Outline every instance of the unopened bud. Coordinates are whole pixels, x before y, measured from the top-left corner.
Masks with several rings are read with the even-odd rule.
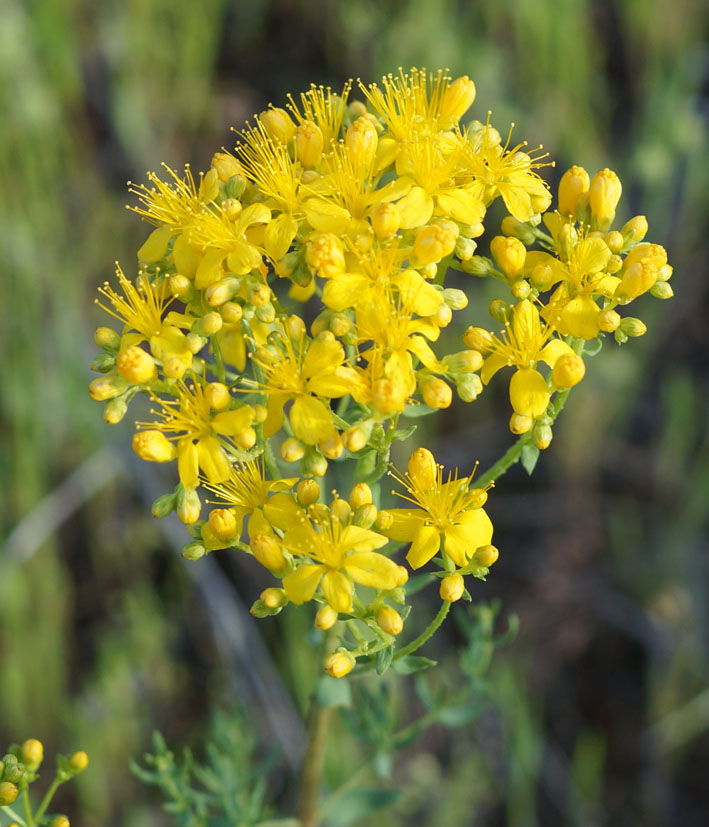
[[[95,401],[105,401],[113,398],[123,393],[128,388],[128,382],[121,377],[113,376],[111,377],[101,377],[94,380],[89,384],[88,388],[90,397]]]
[[[403,628],[403,621],[399,613],[391,607],[387,606],[382,606],[378,611],[376,615],[376,621],[379,627],[386,633],[394,636],[400,634]]]
[[[484,545],[476,549],[473,559],[478,564],[485,567],[489,567],[495,563],[499,557],[499,551],[494,545]]]
[[[288,601],[288,600],[283,589],[271,587],[263,591],[260,596],[260,599],[264,606],[269,609],[277,609],[283,607]]]
[[[436,409],[444,409],[450,406],[453,396],[451,387],[445,382],[438,377],[430,376],[425,376],[420,381],[420,385],[424,403],[429,407]]]
[[[242,203],[236,198],[226,198],[221,204],[222,211],[229,221],[236,222],[240,216],[243,210]]]
[[[257,561],[266,568],[272,571],[278,571],[282,569],[286,566],[286,561],[277,538],[273,535],[267,534],[260,534],[251,539],[250,547],[253,554]]]
[[[480,377],[476,374],[461,375],[457,380],[456,386],[460,399],[464,402],[471,402],[475,401],[484,388]]]
[[[212,510],[209,515],[208,524],[210,529],[216,538],[221,541],[225,541],[231,538],[235,537],[237,528],[236,519],[234,514],[230,509],[218,508]]]
[[[172,274],[168,280],[168,288],[172,296],[174,296],[184,300],[188,300],[191,298],[193,291],[193,285],[189,278],[181,274]]]
[[[286,462],[295,462],[301,460],[305,454],[305,447],[302,442],[295,438],[287,438],[281,446],[281,457]]]
[[[208,304],[213,307],[217,307],[223,305],[234,297],[238,293],[241,288],[241,280],[233,277],[228,277],[211,284],[205,291],[205,297]]]
[[[218,312],[212,311],[203,316],[196,326],[198,329],[194,332],[199,332],[206,336],[210,336],[213,335],[221,330],[223,323],[223,318]]]
[[[308,451],[301,461],[300,468],[301,475],[305,477],[307,476],[322,477],[327,473],[328,463],[326,458],[319,453],[314,451]]]
[[[28,739],[21,745],[22,760],[29,771],[34,771],[38,768],[42,761],[44,756],[43,745],[38,739]]]
[[[546,450],[549,446],[553,437],[553,432],[551,426],[547,425],[537,425],[534,430],[533,437],[535,446],[540,450]]]
[[[332,502],[330,507],[330,511],[333,517],[345,525],[350,519],[352,512],[352,508],[346,500],[339,497],[335,497]]]
[[[211,168],[216,170],[218,177],[223,183],[227,183],[232,176],[241,174],[241,166],[238,160],[230,154],[225,152],[218,152],[213,155],[211,162]]]
[[[448,288],[442,291],[442,296],[445,303],[450,309],[456,311],[464,309],[468,304],[468,298],[464,291],[453,288]]]
[[[345,271],[345,258],[342,243],[338,237],[331,233],[320,233],[311,241],[307,243],[305,259],[309,267],[322,277],[329,278],[339,275]]]
[[[62,815],[60,815],[52,819],[49,824],[49,827],[70,827],[70,822],[68,818]]]
[[[374,524],[378,515],[378,508],[372,503],[366,503],[357,507],[354,514],[353,524],[359,527],[367,529],[371,528]]]
[[[456,257],[462,262],[470,261],[473,257],[477,248],[477,243],[471,238],[460,235],[456,241],[455,250]]]
[[[590,185],[590,178],[586,170],[582,167],[575,165],[565,172],[560,181],[558,192],[558,210],[563,215],[575,216],[579,196],[583,193],[588,192]]]
[[[370,167],[375,157],[378,143],[377,131],[373,124],[366,116],[358,118],[348,127],[345,137],[345,142],[355,166],[361,169],[365,169]]]
[[[220,311],[224,323],[229,324],[234,324],[240,321],[243,316],[243,309],[241,305],[236,302],[229,301],[221,306]]]
[[[207,338],[195,332],[189,332],[186,337],[186,346],[191,353],[196,354],[207,344]]]
[[[610,333],[616,331],[621,322],[621,317],[614,309],[601,312],[597,318],[599,330]]]
[[[408,474],[416,488],[422,491],[428,491],[434,488],[437,479],[438,469],[433,454],[427,448],[418,448],[412,454],[408,463]]]
[[[17,797],[18,793],[18,787],[13,783],[6,781],[0,782],[0,807],[4,807],[13,803]]]
[[[269,136],[275,141],[279,143],[288,143],[294,136],[296,132],[296,127],[289,115],[284,109],[274,107],[260,113],[259,119]]]
[[[442,98],[439,109],[439,115],[442,121],[446,122],[453,121],[458,121],[467,111],[474,102],[476,95],[476,88],[474,83],[466,74],[453,81],[447,88]]]
[[[360,423],[344,432],[342,436],[344,445],[347,450],[352,453],[358,452],[364,448],[368,441],[372,430],[371,423]]]
[[[640,215],[632,218],[623,225],[621,232],[626,245],[638,243],[644,238],[648,230],[648,223],[645,216]]]
[[[529,431],[533,424],[533,417],[515,413],[510,418],[509,426],[512,433],[516,435],[521,435]]]
[[[157,462],[166,462],[171,461],[176,458],[177,452],[173,443],[169,441],[162,431],[155,429],[139,431],[134,434],[132,441],[132,446],[135,453],[142,459],[146,461]]]
[[[646,325],[639,319],[630,317],[626,317],[621,321],[620,330],[631,338],[643,336],[647,331]]]
[[[395,204],[389,203],[381,203],[374,208],[371,213],[370,218],[374,232],[378,239],[385,239],[395,235],[399,228],[401,219],[399,209]]]
[[[463,595],[465,589],[465,585],[463,577],[457,573],[452,575],[448,575],[441,580],[439,591],[440,596],[442,600],[451,603],[460,600]]]
[[[103,413],[103,418],[106,423],[110,425],[118,424],[126,415],[128,406],[124,397],[117,397],[119,398],[110,399],[105,405]]]
[[[361,482],[355,485],[351,490],[349,498],[350,505],[355,509],[362,505],[372,503],[373,497],[370,486],[367,483]]]
[[[519,279],[512,284],[511,291],[513,296],[518,299],[524,299],[528,298],[531,292],[531,288],[529,282],[524,279]]]
[[[463,336],[463,341],[470,350],[476,350],[485,355],[491,351],[494,345],[494,339],[492,334],[488,331],[482,328],[476,327],[468,327]]]
[[[205,399],[211,407],[216,410],[221,410],[229,406],[231,399],[227,386],[220,382],[212,382],[207,385],[204,392]]]
[[[97,328],[94,334],[94,341],[97,346],[107,350],[114,351],[120,347],[120,335],[110,327],[101,327]]]
[[[381,532],[387,531],[394,524],[394,516],[388,511],[384,510],[380,510],[377,515],[374,525],[374,530]]]
[[[176,513],[183,524],[190,525],[196,522],[199,518],[201,510],[201,502],[196,489],[182,488],[178,492]]]
[[[529,280],[532,287],[541,292],[548,290],[551,286],[553,282],[554,276],[552,268],[547,264],[538,264],[532,270]]]
[[[480,277],[484,277],[490,275],[494,270],[494,265],[491,259],[483,256],[474,255],[471,259],[462,262],[462,268],[466,273]]]
[[[413,247],[414,255],[418,266],[437,262],[454,252],[459,230],[456,224],[450,221],[442,221],[434,224],[422,227],[418,232]]]
[[[523,271],[526,254],[526,249],[520,240],[514,237],[495,236],[490,243],[490,249],[494,258],[503,274],[511,281],[515,280]]]
[[[520,240],[525,246],[530,246],[534,243],[536,239],[533,231],[529,224],[521,222],[511,216],[506,216],[501,223],[501,230],[504,235],[514,237]]]
[[[670,299],[674,294],[673,289],[669,283],[665,281],[657,281],[650,290],[651,295],[659,299]]]
[[[295,132],[295,145],[297,158],[305,169],[311,169],[317,165],[322,155],[324,141],[323,134],[319,127],[313,121],[305,120],[300,123]]]
[[[337,611],[327,604],[320,607],[317,612],[315,617],[314,624],[317,628],[323,631],[329,630],[338,621],[338,615]]]
[[[319,443],[319,448],[324,456],[329,459],[336,459],[340,457],[344,450],[344,445],[341,436],[336,432],[331,438],[326,441]]]
[[[325,658],[324,665],[325,670],[331,677],[338,678],[342,678],[350,672],[356,664],[356,660],[351,653],[344,651],[336,652]]]
[[[314,479],[306,479],[299,482],[296,488],[296,493],[297,499],[301,506],[306,507],[313,503],[317,502],[320,495],[320,486]]]
[[[157,519],[163,519],[175,510],[176,504],[176,497],[174,493],[169,493],[159,497],[153,502],[151,510],[152,516]]]
[[[184,559],[191,561],[199,560],[207,554],[207,550],[200,540],[195,540],[186,544],[182,549],[181,553]]]
[[[555,385],[562,388],[571,388],[580,382],[583,378],[585,374],[585,365],[582,358],[574,353],[565,353],[558,357],[554,364],[552,372],[552,378]]]
[[[144,384],[154,379],[157,375],[157,371],[155,362],[151,355],[137,345],[128,348],[119,354],[116,360],[116,364],[119,374],[129,382],[133,384]]]
[[[616,230],[606,233],[604,239],[606,244],[612,253],[615,254],[619,253],[624,244],[624,239],[622,234]]]
[[[269,287],[265,284],[261,284],[253,288],[248,291],[248,302],[256,307],[258,307],[265,305],[271,300],[271,292]]]
[[[593,217],[597,222],[599,228],[604,229],[612,222],[622,191],[622,185],[616,173],[607,168],[597,172],[591,182],[589,192],[589,203]]]

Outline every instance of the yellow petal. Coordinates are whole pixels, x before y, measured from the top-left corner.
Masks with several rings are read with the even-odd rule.
[[[329,605],[337,612],[346,614],[352,612],[352,595],[353,587],[351,582],[342,572],[330,570],[325,575],[322,580],[322,590]]]
[[[285,213],[278,216],[267,225],[264,236],[264,243],[266,251],[273,260],[278,261],[286,255],[297,232],[298,226],[298,222],[290,215]]]
[[[254,417],[254,410],[250,406],[246,405],[233,411],[226,411],[219,413],[213,418],[212,423],[214,430],[218,433],[223,435],[234,436],[243,432],[252,425]]]
[[[512,328],[514,336],[517,342],[524,342],[537,341],[541,339],[541,326],[539,312],[535,305],[525,298],[515,306],[513,313]]]
[[[338,312],[355,306],[362,298],[370,284],[370,280],[365,275],[344,273],[327,280],[324,286],[322,300],[327,307]]]
[[[344,361],[345,355],[344,350],[340,342],[334,339],[316,339],[311,344],[304,359],[301,371],[302,377],[307,380],[315,376],[319,373],[336,367]]]
[[[276,433],[281,427],[284,420],[284,406],[289,397],[288,394],[275,393],[269,395],[267,410],[267,417],[263,425],[263,431],[264,437],[268,438]]]
[[[173,246],[173,257],[177,273],[190,278],[194,277],[202,257],[202,251],[190,244],[185,234],[182,234],[177,237]]]
[[[437,359],[433,351],[421,336],[410,336],[407,342],[408,348],[423,364],[427,369],[436,372],[443,372],[446,370]]]
[[[336,433],[332,420],[331,411],[319,400],[310,396],[300,396],[294,401],[289,414],[289,420],[295,436],[307,445],[314,445],[329,439]]]
[[[270,497],[263,506],[263,511],[266,518],[273,526],[282,530],[286,530],[300,527],[303,522],[304,517],[302,508],[298,505],[291,494],[286,492],[279,492]]]
[[[303,205],[307,221],[313,229],[319,232],[332,233],[336,235],[343,235],[346,231],[352,216],[345,208],[323,199],[310,198]]]
[[[352,368],[341,367],[321,374],[308,381],[307,386],[308,391],[318,396],[330,398],[339,398],[354,391],[353,385],[361,385],[362,381],[358,373]]]
[[[283,580],[283,587],[288,598],[292,602],[299,605],[312,599],[322,576],[325,571],[325,567],[320,565],[301,564],[293,573],[286,576]]]
[[[594,237],[584,239],[577,244],[573,254],[573,257],[580,276],[598,272],[604,269],[611,256],[611,252],[604,239]]]
[[[196,445],[188,438],[179,441],[177,446],[178,460],[178,473],[183,487],[187,489],[195,489],[199,483],[199,470],[198,453]]]
[[[392,560],[381,554],[371,551],[364,551],[348,556],[344,562],[344,567],[352,580],[362,585],[383,590],[388,590],[396,587],[400,578],[399,566]]]
[[[271,210],[263,203],[257,202],[246,207],[240,215],[236,224],[236,228],[237,232],[241,232],[247,228],[255,224],[267,224],[271,218]]]
[[[493,533],[493,525],[487,513],[481,508],[465,512],[459,518],[459,523],[444,530],[445,543],[444,547],[446,552],[458,566],[463,566],[480,546],[487,545],[491,542]]]
[[[484,205],[470,188],[459,188],[436,192],[437,213],[451,218],[457,222],[471,225],[480,223],[486,214]]]
[[[416,569],[421,567],[436,555],[440,547],[440,533],[437,527],[422,525],[418,531],[410,548],[406,558],[412,568]]]
[[[195,288],[198,290],[204,290],[213,283],[220,280],[225,274],[222,265],[226,255],[225,250],[213,249],[209,249],[204,255],[197,268],[195,276]]]
[[[259,535],[272,534],[271,524],[266,518],[262,510],[256,507],[249,517],[247,527],[249,538],[253,539]]]
[[[543,349],[538,353],[537,360],[543,361],[551,368],[560,356],[573,352],[572,348],[561,339],[551,339]]]
[[[244,370],[246,362],[246,346],[240,322],[232,326],[224,326],[216,335],[224,359],[226,363],[234,367],[240,372]]]
[[[502,368],[508,365],[509,363],[508,357],[497,353],[493,353],[485,359],[480,372],[480,376],[483,384],[487,384],[494,375]]]
[[[392,525],[383,532],[389,538],[398,542],[411,542],[420,530],[424,521],[428,516],[426,512],[418,508],[401,508],[399,509],[387,509],[388,513],[392,515],[393,519]]]
[[[140,262],[151,263],[161,260],[164,256],[167,250],[170,239],[175,234],[172,228],[168,227],[162,227],[153,231],[148,237],[138,251],[137,257]]]
[[[560,314],[560,328],[565,334],[589,340],[595,338],[598,334],[597,320],[601,310],[592,298],[588,296],[577,296],[566,304]]]
[[[400,213],[401,220],[400,227],[403,230],[422,226],[428,222],[433,213],[434,203],[433,198],[420,187],[412,187],[409,193],[397,203]]]
[[[252,270],[259,267],[262,261],[261,255],[257,248],[248,242],[241,240],[237,240],[227,256],[227,263],[230,271],[237,275],[246,275]]]
[[[443,302],[442,294],[438,291],[418,273],[410,268],[391,277],[391,282],[398,287],[403,305],[422,317],[435,315]]]
[[[201,438],[197,444],[198,459],[200,468],[203,470],[211,484],[217,484],[223,482],[229,478],[231,470],[231,466],[225,451],[218,439],[210,436]]]
[[[387,544],[388,538],[376,532],[356,526],[350,525],[345,529],[340,538],[338,545],[343,551],[368,552],[375,548],[379,548]]]
[[[528,368],[517,370],[510,382],[509,394],[513,409],[518,414],[535,418],[541,415],[546,410],[550,397],[549,389],[543,376],[535,369]]]

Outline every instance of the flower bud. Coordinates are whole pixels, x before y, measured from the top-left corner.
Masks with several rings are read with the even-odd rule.
[[[275,142],[285,144],[293,138],[296,132],[296,127],[289,115],[285,110],[281,108],[274,107],[260,113],[259,120],[265,129],[267,133]]]
[[[128,388],[128,383],[122,377],[112,376],[110,377],[100,377],[94,380],[89,384],[88,389],[90,397],[95,401],[105,401],[113,398],[123,393]]]
[[[271,292],[269,287],[264,284],[259,284],[259,285],[248,290],[248,302],[257,307],[265,305],[271,300]]]
[[[327,472],[328,463],[326,458],[316,451],[308,451],[301,461],[300,466],[300,471],[302,476],[308,476],[323,477]]]
[[[650,290],[651,295],[659,299],[670,299],[674,294],[671,285],[665,281],[657,281]]]
[[[495,236],[490,243],[490,249],[493,256],[503,274],[511,281],[515,280],[523,271],[526,254],[526,249],[520,240],[514,237]]]
[[[414,255],[418,266],[437,262],[454,252],[459,230],[456,224],[450,221],[441,221],[434,224],[422,227],[418,232],[413,247]]]
[[[475,327],[468,327],[462,337],[465,345],[472,350],[478,351],[484,355],[488,354],[492,349],[494,344],[494,339],[491,333],[483,328]]]
[[[352,513],[352,509],[347,501],[339,497],[335,497],[332,502],[330,508],[331,515],[341,523],[344,524],[348,523]]]
[[[44,755],[43,749],[43,745],[38,739],[28,739],[21,745],[22,760],[29,771],[35,771],[41,763]]]
[[[49,827],[70,827],[70,822],[68,818],[62,815],[54,817],[49,824]]]
[[[408,474],[412,481],[415,487],[423,491],[431,490],[436,484],[438,473],[438,469],[433,455],[427,448],[418,448],[412,454],[408,463]]]
[[[318,503],[313,503],[307,508],[308,515],[312,521],[321,524],[330,522],[330,509],[323,503],[316,502]]]
[[[372,427],[370,422],[364,422],[354,426],[345,431],[342,436],[344,445],[347,450],[352,453],[358,452],[364,448],[368,441],[371,434]]]
[[[353,509],[357,509],[360,505],[368,504],[373,502],[373,495],[370,487],[367,483],[361,482],[355,485],[351,490],[349,498],[349,502]]]
[[[466,374],[457,379],[456,386],[460,399],[464,402],[471,402],[475,401],[484,388],[480,377],[476,374]]]
[[[345,143],[356,168],[365,169],[370,168],[375,157],[378,143],[377,131],[372,122],[366,117],[359,117],[348,127],[345,137]]]
[[[18,793],[18,787],[13,783],[6,781],[0,782],[0,807],[4,807],[13,803],[17,797]]]
[[[350,672],[356,664],[356,660],[351,653],[344,651],[338,651],[325,658],[324,665],[325,670],[331,677],[338,678],[342,678]]]
[[[400,588],[405,585],[409,578],[409,574],[408,569],[404,566],[401,565],[397,567],[398,578],[397,576],[397,588]],[[401,594],[401,602],[403,602],[403,591]]]
[[[311,241],[307,245],[305,259],[308,266],[323,278],[331,278],[345,272],[345,259],[342,243],[338,237],[330,233],[320,233]]]
[[[116,351],[120,346],[120,335],[111,328],[104,326],[97,328],[94,334],[94,341],[97,346],[107,350]]]
[[[606,233],[604,239],[606,244],[612,253],[615,254],[619,253],[624,244],[624,239],[622,234],[616,230]]]
[[[251,539],[250,547],[253,554],[260,564],[272,571],[278,571],[283,569],[286,565],[286,561],[277,538],[273,535],[267,534],[260,534]]]
[[[544,424],[545,425],[538,424],[535,428],[533,434],[534,444],[540,451],[548,449],[553,437],[553,432],[551,426]]]
[[[287,438],[281,446],[281,457],[286,462],[295,462],[301,460],[305,454],[305,447],[302,442],[295,438]]]
[[[239,322],[243,316],[243,309],[241,305],[236,302],[229,301],[221,306],[220,311],[224,323],[229,324],[233,324]]]
[[[134,434],[132,441],[132,446],[135,453],[142,459],[146,461],[157,462],[169,462],[176,458],[177,452],[174,444],[167,439],[163,432],[155,429],[151,430],[139,431]]]
[[[440,596],[442,600],[451,603],[460,600],[463,595],[465,588],[464,580],[462,576],[457,573],[452,575],[448,575],[441,580],[439,591]]]
[[[529,280],[532,287],[541,292],[548,290],[552,285],[554,276],[552,269],[548,264],[538,264],[532,270]]]
[[[436,409],[443,409],[449,407],[452,401],[452,390],[450,386],[438,377],[430,376],[425,376],[420,381],[420,385],[424,403],[429,407]]]
[[[552,372],[552,378],[555,385],[561,388],[571,388],[580,382],[583,378],[585,374],[585,365],[582,358],[574,353],[565,353],[558,357],[554,364]]]
[[[470,259],[462,262],[462,268],[466,273],[480,277],[484,277],[490,275],[494,270],[494,266],[492,260],[483,256],[475,255]]]
[[[476,94],[476,88],[474,82],[466,75],[457,78],[449,85],[445,91],[440,104],[439,111],[439,115],[442,121],[446,122],[453,121],[458,121],[467,111],[475,100]]]
[[[119,397],[109,400],[105,405],[103,413],[103,418],[106,423],[110,425],[118,424],[124,417],[127,411],[127,403],[124,397]]]
[[[359,117],[365,116],[368,114],[366,105],[364,102],[357,100],[353,100],[348,104],[347,111],[351,119],[354,120]]]
[[[213,335],[221,330],[223,323],[223,318],[217,311],[211,311],[213,312],[206,313],[195,326],[196,330],[195,331],[205,336],[209,336]]]
[[[484,360],[482,355],[479,351],[473,350],[464,350],[444,358],[444,363],[448,371],[455,373],[469,373],[477,371],[481,368]]]
[[[385,532],[393,525],[394,517],[389,511],[383,510],[379,510],[374,525],[374,529],[379,532]]]
[[[68,766],[73,773],[77,774],[85,770],[88,765],[89,761],[87,753],[84,751],[76,751],[69,756]]]
[[[625,245],[635,244],[641,241],[645,236],[648,230],[648,223],[645,216],[640,215],[632,218],[623,225],[621,232]]]
[[[518,299],[524,299],[528,298],[531,292],[531,288],[529,282],[524,279],[519,279],[512,284],[511,291],[513,296]]]
[[[168,493],[157,498],[153,503],[151,509],[152,516],[157,519],[163,519],[175,510],[176,504],[176,495],[173,493]]]
[[[91,370],[103,373],[107,373],[115,367],[116,359],[114,354],[107,352],[101,352],[95,356],[91,363]]]
[[[212,382],[207,385],[204,391],[204,396],[210,407],[216,410],[221,410],[228,407],[231,399],[227,386],[220,382]]]
[[[630,317],[626,317],[621,322],[619,329],[627,336],[632,338],[644,335],[647,331],[646,325],[639,319]]]
[[[234,514],[230,509],[219,508],[211,510],[208,520],[208,524],[210,529],[216,538],[222,542],[235,537],[237,529],[236,519]]]
[[[238,447],[244,450],[250,450],[255,444],[257,439],[255,430],[251,427],[249,427],[231,437]]]
[[[565,172],[560,181],[558,192],[558,210],[563,215],[575,216],[578,199],[581,193],[588,192],[590,185],[590,179],[586,169],[575,165]]]
[[[365,503],[356,507],[353,520],[353,524],[361,528],[370,529],[374,524],[378,515],[378,508],[372,503]]]
[[[337,432],[329,439],[318,444],[323,456],[329,459],[336,459],[340,457],[344,450],[344,445],[341,437]]]
[[[521,222],[511,216],[506,216],[501,223],[501,231],[506,236],[511,236],[517,238],[526,246],[530,246],[534,243],[536,239],[533,231],[529,224],[525,222]]]
[[[191,353],[196,354],[207,344],[207,338],[196,332],[189,332],[186,337],[186,346]]]
[[[283,607],[288,601],[288,600],[283,589],[270,587],[263,591],[260,596],[260,599],[264,606],[269,609],[278,609]]]
[[[195,489],[190,489],[180,488],[177,495],[177,505],[176,512],[179,519],[186,525],[190,525],[194,523],[199,519],[201,511],[201,502],[198,494]]]
[[[619,327],[621,320],[620,314],[613,310],[606,310],[599,314],[597,321],[598,326],[601,331],[610,333],[615,331]]]
[[[400,213],[398,207],[392,203],[381,203],[372,209],[370,217],[373,230],[378,239],[382,240],[395,235],[399,228],[400,224]]]
[[[484,567],[489,567],[493,565],[499,557],[499,551],[494,545],[485,545],[476,549],[473,558],[475,562]]]
[[[317,502],[320,495],[320,485],[314,479],[306,479],[299,482],[296,488],[296,496],[298,501],[301,506],[306,507],[311,504]]]
[[[137,345],[128,348],[118,355],[116,360],[116,364],[119,374],[130,383],[135,384],[144,384],[150,381],[156,377],[157,373],[155,362],[151,355]]]
[[[444,302],[439,307],[437,311],[433,316],[429,317],[437,326],[442,328],[448,325],[452,319],[452,309]]]
[[[464,291],[453,288],[448,288],[443,290],[441,294],[446,305],[452,310],[461,310],[468,306],[468,298]]]
[[[236,198],[226,198],[221,204],[221,208],[223,213],[230,221],[235,222],[238,220],[243,210],[242,203]]]
[[[616,173],[607,168],[597,172],[591,182],[589,192],[589,203],[593,217],[602,229],[609,225],[612,221],[622,192],[622,185]]]
[[[399,634],[403,628],[403,621],[399,613],[394,609],[388,606],[382,606],[378,611],[376,615],[376,621],[379,627],[386,633],[394,636]]]
[[[531,428],[533,424],[533,420],[532,417],[515,413],[510,418],[509,426],[512,433],[516,435],[521,435],[528,432]]]
[[[330,606],[326,604],[320,607],[315,616],[314,625],[319,629],[323,631],[329,630],[338,621],[338,613]]]
[[[303,120],[295,131],[295,141],[296,155],[301,164],[306,170],[311,169],[317,165],[322,155],[324,140],[322,131],[315,123],[309,120]]]
[[[455,250],[456,257],[462,262],[470,261],[473,257],[477,248],[477,244],[473,239],[460,235],[456,241]]]
[[[223,305],[234,297],[241,290],[241,280],[233,277],[227,277],[211,284],[205,291],[205,297],[208,304],[213,307],[217,307]]]

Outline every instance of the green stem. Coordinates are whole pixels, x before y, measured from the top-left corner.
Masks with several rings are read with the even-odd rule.
[[[30,827],[36,822],[40,822],[41,819],[50,803],[55,792],[62,782],[56,775],[53,781],[43,799],[38,809],[34,815],[34,821],[30,819],[27,826]]]
[[[268,473],[273,481],[277,481],[281,479],[281,474],[277,462],[270,444],[269,440],[263,437],[261,432],[261,435],[263,443],[263,452],[264,462]]]
[[[20,816],[8,805],[3,805],[0,809],[4,814],[7,814],[13,819],[22,827],[28,827],[28,826],[24,819]]]
[[[449,601],[444,601],[436,616],[426,629],[415,639],[404,647],[398,650],[393,658],[394,662],[412,653],[422,646],[438,629],[449,612],[451,605]]]
[[[317,827],[320,821],[318,803],[325,750],[328,730],[333,707],[321,707],[314,702],[309,725],[309,738],[302,770],[301,787],[302,792],[300,810],[299,814],[301,827]]]
[[[25,815],[26,820],[28,827],[32,827],[34,823],[32,816],[31,806],[29,796],[28,789],[25,785],[22,790],[22,798]]]
[[[518,439],[493,466],[486,471],[483,475],[474,481],[475,488],[482,488],[495,481],[520,459],[523,447],[530,442],[531,438],[530,433],[526,433],[518,438]]]
[[[218,379],[221,383],[225,383],[226,381],[225,367],[219,343],[216,334],[211,336],[211,340],[212,348],[214,353]]]

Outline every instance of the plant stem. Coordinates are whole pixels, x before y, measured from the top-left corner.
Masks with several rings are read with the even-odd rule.
[[[3,805],[0,809],[3,813],[8,815],[18,823],[22,827],[27,827],[27,824],[24,819],[17,814],[9,805]]]
[[[211,337],[211,342],[216,364],[218,380],[222,383],[225,383],[226,379],[225,372],[225,367],[219,343],[216,334]]]
[[[518,440],[507,450],[504,455],[480,477],[474,481],[475,487],[482,488],[493,482],[520,459],[523,447],[530,442],[531,438],[530,432],[518,437]]]
[[[22,790],[22,798],[24,809],[26,821],[28,827],[32,827],[34,823],[32,816],[31,806],[27,786],[24,786]]]
[[[314,701],[309,724],[309,738],[303,765],[301,781],[301,803],[299,816],[302,827],[318,827],[319,821],[318,802],[320,790],[323,762],[330,719],[333,707],[321,707]]]
[[[54,794],[62,782],[60,781],[58,777],[55,777],[45,795],[38,809],[34,815],[34,821],[31,816],[28,821],[28,825],[32,825],[36,822],[39,823],[46,810],[49,805]]]
[[[392,659],[395,661],[415,651],[427,641],[438,629],[447,615],[451,606],[450,602],[444,601],[436,616],[425,630],[415,639],[404,647],[398,650]]]

